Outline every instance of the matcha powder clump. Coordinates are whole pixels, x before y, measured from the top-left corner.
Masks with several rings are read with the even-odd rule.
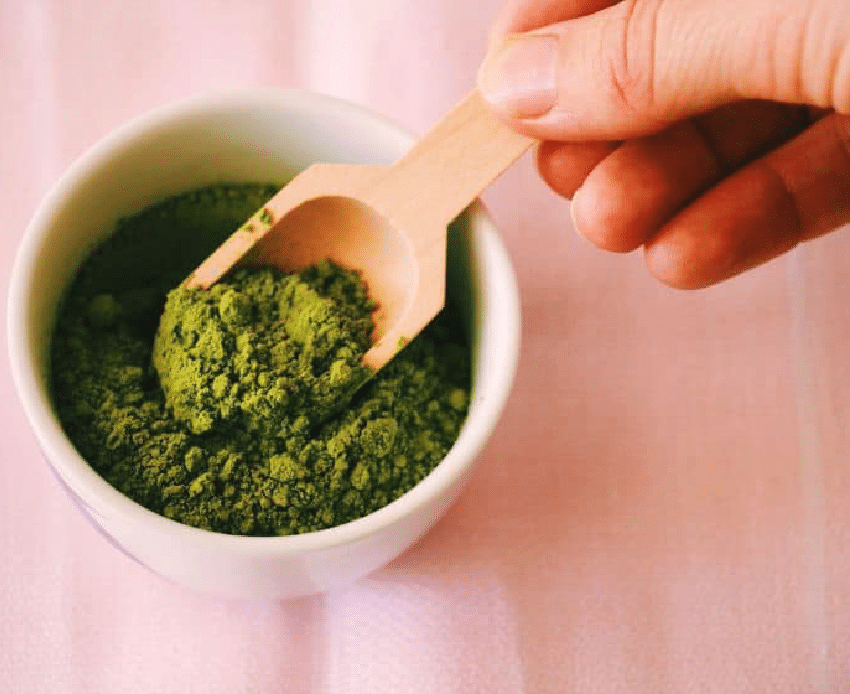
[[[175,289],[169,294],[154,345],[153,360],[170,412],[196,434],[233,425],[254,435],[285,438],[304,415],[313,428],[346,404],[372,373],[360,362],[368,347],[374,307],[365,288],[356,275],[328,262],[299,274],[286,274],[274,269],[242,269],[207,290]]]
[[[328,262],[295,275],[267,268],[237,269],[211,289],[190,291],[178,286],[183,277],[272,195],[277,186],[235,185],[208,188],[179,195],[121,221],[114,235],[95,250],[80,270],[61,309],[52,346],[52,383],[57,412],[70,439],[93,468],[118,490],[153,511],[192,526],[231,534],[280,535],[308,532],[344,523],[379,509],[420,482],[446,454],[459,433],[469,405],[469,351],[450,312],[444,312],[379,373],[372,375],[360,361],[368,346],[374,308],[359,275]]]

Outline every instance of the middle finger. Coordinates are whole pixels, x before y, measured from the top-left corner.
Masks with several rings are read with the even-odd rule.
[[[734,170],[800,132],[809,121],[804,108],[766,102],[750,101],[725,106],[675,125],[657,134],[625,142],[597,164],[574,195],[572,213],[577,230],[602,248],[619,252],[629,252],[650,240],[664,223],[695,198]]]

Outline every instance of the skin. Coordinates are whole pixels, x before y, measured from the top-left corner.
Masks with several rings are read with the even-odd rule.
[[[491,50],[481,69],[480,87],[497,116],[513,127],[542,140],[536,160],[541,176],[558,194],[571,199],[576,230],[603,249],[620,253],[642,248],[648,268],[661,282],[677,288],[699,288],[718,283],[850,222],[850,14],[842,3],[824,0],[508,0],[491,30]],[[513,42],[542,34],[557,46],[555,103],[505,98],[501,83],[493,83],[493,67]]]

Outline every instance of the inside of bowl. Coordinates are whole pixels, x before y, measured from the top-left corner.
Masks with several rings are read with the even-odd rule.
[[[357,161],[373,164],[393,162],[409,143],[389,137],[366,116],[359,120],[337,114],[319,118],[294,104],[284,118],[258,109],[211,108],[201,112],[171,112],[141,121],[101,143],[67,173],[33,224],[41,225],[52,242],[38,246],[30,277],[32,298],[28,318],[40,391],[49,410],[49,348],[57,307],[83,260],[114,229],[117,220],[172,195],[214,183],[283,181],[314,161]],[[480,242],[470,228],[472,211],[463,214],[451,225],[448,237],[447,297],[455,305],[472,346],[474,383],[479,380],[478,367],[481,338],[481,307],[485,278],[474,260],[482,251],[474,245]]]

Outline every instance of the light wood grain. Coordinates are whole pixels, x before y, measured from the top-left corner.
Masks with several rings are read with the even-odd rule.
[[[476,91],[471,92],[397,162],[388,168],[317,163],[298,175],[200,265],[185,282],[189,288],[208,288],[240,260],[296,271],[329,258],[345,266],[360,270],[378,307],[372,346],[363,361],[376,370],[385,364],[441,310],[445,300],[446,226],[488,185],[527,150],[534,141],[509,129],[492,116]]]

